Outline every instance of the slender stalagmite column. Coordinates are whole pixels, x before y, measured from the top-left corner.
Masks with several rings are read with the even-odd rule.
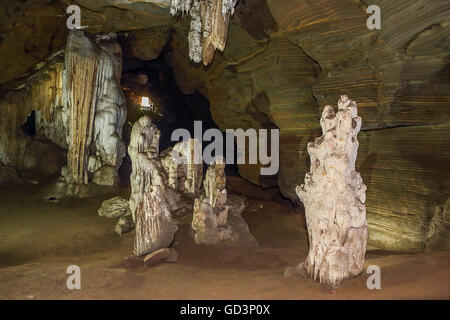
[[[306,269],[307,273],[316,280],[326,284],[331,288],[336,288],[344,280],[352,278],[360,274],[363,269],[368,234],[366,217],[365,196],[366,188],[359,173],[355,171],[355,163],[359,144],[357,139],[357,135],[361,127],[361,119],[357,114],[357,104],[344,95],[338,102],[338,112],[331,106],[325,106],[321,118],[322,136],[309,143],[307,147],[311,162],[310,171],[305,177],[305,183],[296,187],[296,193],[304,204],[309,238],[309,252],[305,262],[299,265],[298,269]]]

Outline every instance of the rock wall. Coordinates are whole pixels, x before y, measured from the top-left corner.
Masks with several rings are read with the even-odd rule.
[[[280,129],[280,167],[278,185],[283,194],[296,202],[295,188],[309,168],[306,144],[321,133],[318,124],[321,106],[337,100],[341,94],[346,93],[358,101],[359,112],[364,122],[359,138],[360,152],[356,166],[367,185],[367,211],[369,227],[369,247],[412,252],[445,246],[446,241],[435,241],[434,220],[442,221],[441,228],[447,232],[449,223],[445,213],[450,193],[450,174],[446,169],[450,164],[448,104],[448,31],[450,4],[441,2],[411,1],[378,1],[382,14],[382,29],[378,30],[367,30],[366,1],[333,0],[303,1],[250,0],[239,4],[230,23],[227,45],[222,55],[217,54],[208,68],[190,64],[185,54],[188,50],[183,39],[187,26],[182,23],[175,25],[170,51],[165,57],[173,69],[180,87],[187,93],[199,90],[210,100],[213,119],[222,128],[267,128],[274,125]],[[246,165],[239,168],[241,174],[252,182],[262,184],[258,166]]]
[[[59,51],[37,66],[24,84],[0,98],[0,167],[9,168],[15,171],[20,176],[28,176],[34,180],[40,176],[56,176],[65,162],[65,153],[63,148],[67,148],[66,140],[67,134],[65,123],[67,114],[62,98],[63,86],[63,52]],[[36,133],[34,137],[28,135],[21,129],[34,109],[35,115]]]
[[[190,62],[188,39],[190,20],[170,16],[171,1],[63,0],[64,5],[75,2],[82,7],[82,23],[92,33],[126,31],[132,34],[130,52],[140,59],[151,59],[163,52],[164,58],[173,70],[180,88],[187,94],[199,91],[210,101],[213,119],[222,128],[280,128],[280,169],[277,183],[283,194],[299,204],[294,187],[300,183],[310,164],[306,144],[321,133],[318,123],[322,106],[336,101],[344,92],[358,101],[359,114],[365,120],[359,136],[360,148],[356,166],[367,186],[367,217],[369,225],[369,247],[412,252],[446,246],[449,222],[448,209],[450,191],[449,154],[450,127],[448,108],[450,100],[448,92],[448,34],[450,3],[443,1],[407,0],[401,1],[379,0],[375,3],[381,7],[381,30],[369,30],[366,26],[368,1],[340,0],[253,0],[239,1],[230,20],[226,46],[223,52],[217,52],[208,67]],[[54,2],[43,15],[39,0],[14,5],[10,2],[5,8],[5,25],[1,25],[2,37],[0,48],[16,48],[12,50],[0,50],[0,90],[23,82],[21,75],[29,72],[32,66],[65,42],[65,18],[57,17],[65,8]],[[24,111],[2,104],[0,108],[11,108],[3,123],[18,129],[14,122],[23,122],[29,112],[28,103],[20,103]],[[264,184],[257,165],[241,165],[239,171],[245,177],[256,184]],[[34,20],[38,36],[33,38],[32,25]],[[10,28],[22,18],[26,23]],[[146,50],[140,48],[148,44],[153,48]]]

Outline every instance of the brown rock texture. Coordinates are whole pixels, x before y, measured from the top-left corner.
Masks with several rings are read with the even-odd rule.
[[[235,15],[231,21],[227,45],[222,55],[217,54],[209,68],[189,64],[183,37],[185,26],[176,24],[171,44],[172,51],[165,56],[173,69],[180,87],[187,93],[199,90],[210,100],[213,119],[222,128],[269,128],[274,125],[280,129],[280,169],[277,183],[284,195],[296,201],[294,189],[308,170],[309,162],[306,150],[306,144],[321,133],[317,121],[321,112],[319,106],[335,102],[344,92],[358,101],[359,114],[365,121],[359,137],[360,151],[356,166],[367,186],[367,212],[369,227],[369,247],[413,252],[445,245],[445,241],[434,241],[435,233],[432,221],[446,221],[440,226],[448,232],[445,206],[450,196],[450,176],[447,169],[450,163],[448,106],[450,101],[448,85],[448,43],[450,3],[446,2],[406,1],[378,1],[382,14],[382,30],[369,30],[366,26],[368,2],[319,0],[314,2],[293,0],[281,1],[270,0],[266,1],[252,0],[237,5]],[[241,174],[252,182],[261,184],[258,165],[248,165],[239,167]]]
[[[360,145],[356,167],[367,186],[367,216],[369,228],[368,247],[411,252],[448,246],[445,235],[449,229],[448,207],[450,192],[450,165],[449,80],[449,29],[450,3],[446,1],[404,0],[400,1],[378,0],[376,4],[381,8],[381,30],[369,30],[366,26],[368,1],[342,0],[253,0],[239,1],[230,20],[226,46],[223,52],[216,52],[210,64],[205,66],[190,62],[188,40],[189,20],[170,16],[170,1],[80,0],[47,3],[43,0],[35,0],[22,3],[7,2],[0,24],[0,113],[0,137],[0,144],[6,145],[30,112],[30,99],[17,102],[35,89],[24,88],[19,92],[3,94],[7,88],[18,87],[25,82],[22,74],[33,74],[32,66],[56,51],[66,42],[65,9],[68,4],[78,3],[82,10],[82,25],[91,33],[121,31],[130,33],[130,47],[125,49],[127,55],[146,60],[161,54],[172,69],[181,90],[186,94],[201,92],[210,102],[213,119],[221,129],[280,128],[280,168],[276,183],[283,194],[299,204],[294,188],[301,182],[310,165],[306,145],[320,134],[319,119],[322,106],[337,101],[344,92],[357,101],[363,125],[358,137]],[[254,183],[266,186],[275,184],[259,176],[259,165],[240,165],[239,172]],[[19,159],[17,146],[4,149],[13,164]],[[46,116],[51,116],[50,103],[45,102],[39,109],[49,110]],[[51,76],[39,83],[57,82],[57,77]],[[56,126],[46,125],[46,130],[51,131]],[[141,46],[152,46],[147,51]]]

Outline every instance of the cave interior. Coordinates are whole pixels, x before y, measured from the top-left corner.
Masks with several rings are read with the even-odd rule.
[[[368,29],[369,1],[297,0],[276,1],[268,0],[157,1],[27,0],[0,4],[0,36],[0,299],[322,299],[332,292],[337,299],[449,299],[450,215],[449,26],[450,4],[443,2],[377,0],[382,13],[382,28]],[[247,163],[252,156],[248,137],[243,154],[245,164],[237,162],[242,151],[235,136],[228,147],[228,129],[279,133],[266,141],[271,161],[279,160],[276,174],[260,174],[267,163]],[[205,152],[210,142],[224,141],[212,154],[214,161],[176,165],[170,153],[175,151],[194,159],[192,145],[203,139],[199,153]],[[83,290],[69,290],[66,283],[68,265],[81,266]],[[384,290],[368,290],[369,266],[380,266]],[[69,30],[70,4],[81,8],[81,27]],[[184,128],[195,141],[183,144],[172,138],[172,132]],[[205,131],[218,132],[220,138],[204,139]],[[222,166],[220,159],[231,149],[231,155]],[[348,145],[339,147],[344,135]]]

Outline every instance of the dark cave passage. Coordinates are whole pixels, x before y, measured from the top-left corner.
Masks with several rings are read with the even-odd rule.
[[[123,130],[123,138],[128,147],[132,126],[142,115],[148,115],[161,131],[160,144],[160,152],[175,145],[178,141],[171,141],[172,132],[177,129],[187,129],[194,138],[194,121],[201,121],[202,135],[205,131],[212,128],[219,129],[212,119],[209,102],[200,92],[187,95],[182,92],[177,84],[170,66],[165,61],[163,52],[156,60],[144,61],[133,57],[129,58],[124,57],[121,85],[126,99],[127,111],[127,121]],[[127,153],[119,172],[121,186],[129,186],[129,179],[131,172],[131,160]],[[226,164],[226,176],[239,176],[236,160],[233,164]],[[126,42],[122,41],[122,46],[126,46]],[[235,144],[235,159],[237,153]],[[203,143],[203,150],[207,144]],[[208,166],[204,164],[204,171]],[[225,133],[222,134],[225,142]]]
[[[28,136],[33,137],[36,135],[36,117],[35,110],[32,110],[29,116],[28,115],[26,121],[21,127],[22,131]]]

